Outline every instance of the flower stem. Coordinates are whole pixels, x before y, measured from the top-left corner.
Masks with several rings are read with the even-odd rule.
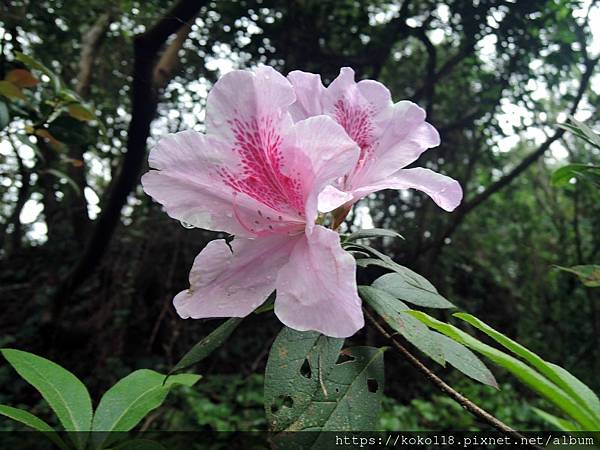
[[[527,442],[527,439],[518,432],[507,425],[471,401],[455,390],[435,374],[428,368],[415,356],[392,336],[385,329],[373,316],[370,312],[364,309],[365,315],[382,335],[391,341],[393,345],[408,361],[411,365],[421,372],[440,390],[454,400],[470,413],[504,434],[509,436],[515,439],[519,442]],[[532,448],[541,449],[534,445],[528,445]]]

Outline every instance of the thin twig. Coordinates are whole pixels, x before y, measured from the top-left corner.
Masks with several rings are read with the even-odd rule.
[[[421,372],[440,390],[458,403],[465,409],[475,416],[499,431],[515,439],[520,442],[527,442],[526,438],[516,431],[471,401],[455,390],[436,375],[408,350],[401,344],[380,325],[370,312],[365,309],[364,312],[366,316],[383,336],[390,340],[395,348],[408,360],[411,365]],[[529,447],[540,449],[539,447],[532,445]]]

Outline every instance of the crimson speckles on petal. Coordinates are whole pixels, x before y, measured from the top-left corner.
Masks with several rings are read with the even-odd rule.
[[[302,193],[302,185],[299,179],[287,176],[282,173],[283,158],[281,149],[282,139],[275,129],[273,119],[269,117],[263,117],[246,121],[238,119],[229,121],[235,138],[234,149],[239,155],[242,170],[235,174],[227,168],[222,168],[219,173],[224,179],[225,183],[237,191],[244,193],[277,211],[286,212],[292,212],[301,217],[304,216],[304,199]]]
[[[355,171],[363,167],[372,158],[373,149],[376,145],[376,140],[374,136],[374,126],[372,120],[374,113],[373,108],[369,106],[352,105],[349,101],[342,98],[334,102],[334,111],[336,120],[345,130],[348,134],[360,147],[360,154]]]
[[[349,102],[343,99],[338,99],[334,105],[335,117],[339,124],[342,125],[351,138],[358,144],[361,149],[361,156],[372,147],[373,139],[373,126],[371,119],[373,113],[372,108],[356,106],[349,104]]]

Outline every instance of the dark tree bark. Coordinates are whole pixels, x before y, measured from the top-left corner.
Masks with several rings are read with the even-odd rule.
[[[82,247],[85,243],[85,238],[90,222],[87,202],[84,195],[84,191],[87,185],[84,155],[87,149],[84,145],[71,144],[68,150],[69,158],[74,162],[67,167],[67,174],[79,188],[79,194],[72,189],[65,193],[65,203],[68,207],[69,218],[75,240]],[[91,27],[83,37],[79,65],[79,70],[75,91],[84,99],[88,98],[93,80],[94,68],[98,55],[112,19],[111,13],[105,13],[99,17],[95,24]]]
[[[60,314],[71,293],[89,277],[102,258],[121,217],[121,211],[129,195],[137,185],[146,153],[146,144],[150,131],[150,125],[156,114],[158,103],[158,89],[154,82],[154,73],[155,63],[159,52],[171,35],[178,32],[186,23],[195,17],[203,6],[207,4],[208,0],[180,0],[153,26],[143,33],[134,37],[134,54],[131,109],[131,119],[128,130],[127,151],[124,156],[120,170],[85,248],[82,256],[70,274],[58,288],[54,298],[52,317]]]

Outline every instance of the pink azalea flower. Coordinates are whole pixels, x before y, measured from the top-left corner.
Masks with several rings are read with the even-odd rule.
[[[227,232],[236,236],[229,246],[224,239],[211,241],[195,259],[190,275],[190,288],[178,294],[173,301],[177,311],[182,318],[241,317],[249,314],[266,300],[270,293],[276,290],[275,313],[284,324],[297,330],[315,330],[333,337],[348,337],[365,325],[355,280],[356,267],[353,257],[341,248],[338,233],[316,224],[318,195],[323,188],[350,171],[356,164],[360,151],[341,126],[329,117],[321,115],[294,122],[288,111],[296,99],[292,85],[287,79],[269,67],[262,67],[254,71],[234,71],[224,76],[215,84],[207,99],[206,134],[186,130],[165,138],[150,152],[149,162],[152,169],[142,177],[143,189],[162,205],[171,217],[200,228]]]
[[[325,89],[319,75],[298,71],[291,72],[287,77],[294,87],[297,99],[290,110],[295,120],[303,120],[309,117],[326,114],[335,119],[360,147],[360,157],[352,170],[333,185],[327,187],[319,198],[319,211],[329,212],[345,204],[348,211],[351,204],[371,193],[387,188],[398,189],[416,188],[426,193],[441,207],[448,211],[454,210],[462,201],[462,189],[456,180],[424,168],[404,168],[417,160],[424,151],[440,144],[439,135],[435,128],[425,121],[425,111],[411,101],[401,101],[394,104],[387,88],[379,82],[371,80],[354,81],[354,70],[342,67],[340,75]]]

